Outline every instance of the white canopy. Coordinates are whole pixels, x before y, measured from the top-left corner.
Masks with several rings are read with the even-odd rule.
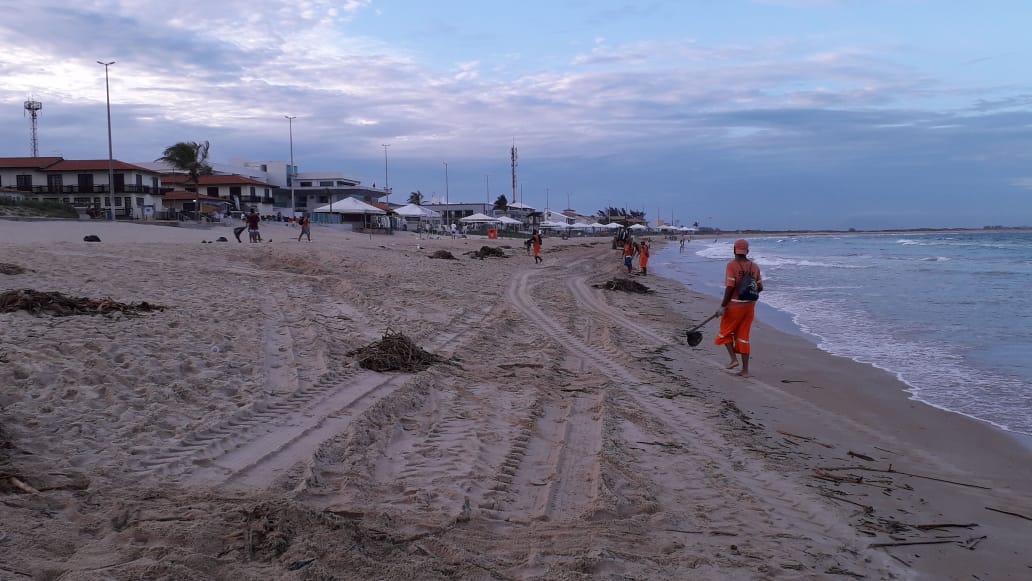
[[[572,227],[570,228],[581,229],[588,229],[593,227],[592,225],[584,222],[576,222],[570,226]]]
[[[496,219],[503,224],[521,224],[523,223],[519,220],[514,219],[507,216],[501,216]]]
[[[559,222],[549,221],[545,220],[538,225],[542,228],[568,228],[569,224],[563,222]]]
[[[629,227],[629,228],[633,230],[642,230],[647,229],[647,227],[641,224],[635,224]]]
[[[588,225],[593,228],[604,228],[607,226],[603,224],[602,224],[597,221],[595,221]]]
[[[514,202],[507,205],[510,208],[523,209],[532,210],[536,209],[531,206],[518,202]]]
[[[428,219],[433,218],[440,218],[442,213],[416,204],[408,204],[394,209],[394,212],[403,217],[422,218]]]
[[[610,222],[605,225],[606,228],[611,229],[622,228],[622,225],[619,224],[615,222]]]
[[[386,214],[384,210],[365,203],[353,197],[348,197],[324,206],[319,207],[314,209],[313,212],[324,213],[365,214]]]
[[[464,217],[459,220],[460,222],[469,223],[498,222],[501,220],[486,215],[482,213],[476,213],[469,216]]]

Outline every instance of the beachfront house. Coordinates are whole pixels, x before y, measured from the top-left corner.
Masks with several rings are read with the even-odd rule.
[[[231,211],[247,212],[253,207],[259,215],[270,216],[277,214],[276,202],[273,196],[274,185],[252,178],[234,174],[200,175],[196,185],[186,173],[167,173],[162,175],[162,184],[170,187],[163,190],[167,193],[179,192],[175,200],[166,199],[169,203],[164,204],[166,212],[177,209],[188,212],[195,211],[194,201],[180,192],[189,192],[206,197],[205,205],[217,205],[220,200]]]
[[[108,216],[113,207],[115,217],[138,219],[160,207],[160,173],[149,169],[117,160],[110,162],[113,169],[113,188],[109,178],[109,160],[66,160],[61,157],[19,157],[15,158],[0,158],[0,188],[11,186],[28,200],[68,204],[77,208],[81,213],[93,216]]]

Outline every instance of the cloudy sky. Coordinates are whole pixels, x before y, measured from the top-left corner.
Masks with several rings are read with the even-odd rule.
[[[30,3],[0,0],[0,156],[30,156],[30,124],[22,105],[28,97],[44,103],[39,123],[39,154],[84,159],[107,158],[104,68],[95,61],[117,61],[110,69],[114,156],[125,161],[151,161],[175,141],[211,141],[211,161],[289,159],[288,115],[293,115],[294,158],[301,171],[340,171],[382,188],[386,171],[397,202],[415,190],[455,202],[512,197],[509,149],[515,139],[519,155],[517,194],[529,205],[592,212],[610,205],[646,211],[647,217],[732,228],[830,228],[969,227],[1032,224],[1032,43],[1027,42],[1032,5],[1025,0],[527,0],[508,2],[476,0],[36,0]]]

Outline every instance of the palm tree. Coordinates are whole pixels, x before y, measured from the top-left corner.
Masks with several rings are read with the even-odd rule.
[[[503,194],[498,196],[493,205],[493,209],[503,211],[508,207],[508,201],[506,196]]]
[[[189,177],[189,183],[193,183],[193,191],[197,191],[200,175],[212,175],[213,169],[207,162],[209,147],[209,141],[199,142],[180,142],[166,148],[161,156],[156,161],[168,163],[173,167],[187,173]]]
[[[423,194],[418,189],[417,191],[411,192],[408,199],[409,204],[421,205],[423,200]]]

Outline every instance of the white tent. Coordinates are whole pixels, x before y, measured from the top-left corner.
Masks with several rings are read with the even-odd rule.
[[[324,213],[363,214],[386,214],[384,210],[365,203],[353,197],[348,197],[324,206],[319,207],[314,209],[313,212]]]
[[[594,227],[590,224],[583,222],[576,222],[570,226],[571,228],[578,229],[588,229]]]
[[[501,216],[496,220],[503,224],[510,225],[521,224],[523,223],[519,220],[514,219],[507,216]]]
[[[501,221],[497,218],[493,218],[482,213],[476,213],[462,218],[458,221],[465,223],[495,223]]]
[[[647,227],[641,224],[635,224],[629,227],[632,230],[638,230],[638,231],[647,229]]]
[[[409,204],[394,209],[393,211],[400,216],[408,218],[433,219],[441,217],[441,213],[437,211],[415,204]]]
[[[614,222],[610,222],[603,226],[609,229],[616,229],[624,227],[618,223]]]
[[[561,229],[570,228],[569,224],[563,222],[547,221],[547,220],[540,223],[539,225],[541,228],[552,229],[552,228]]]

